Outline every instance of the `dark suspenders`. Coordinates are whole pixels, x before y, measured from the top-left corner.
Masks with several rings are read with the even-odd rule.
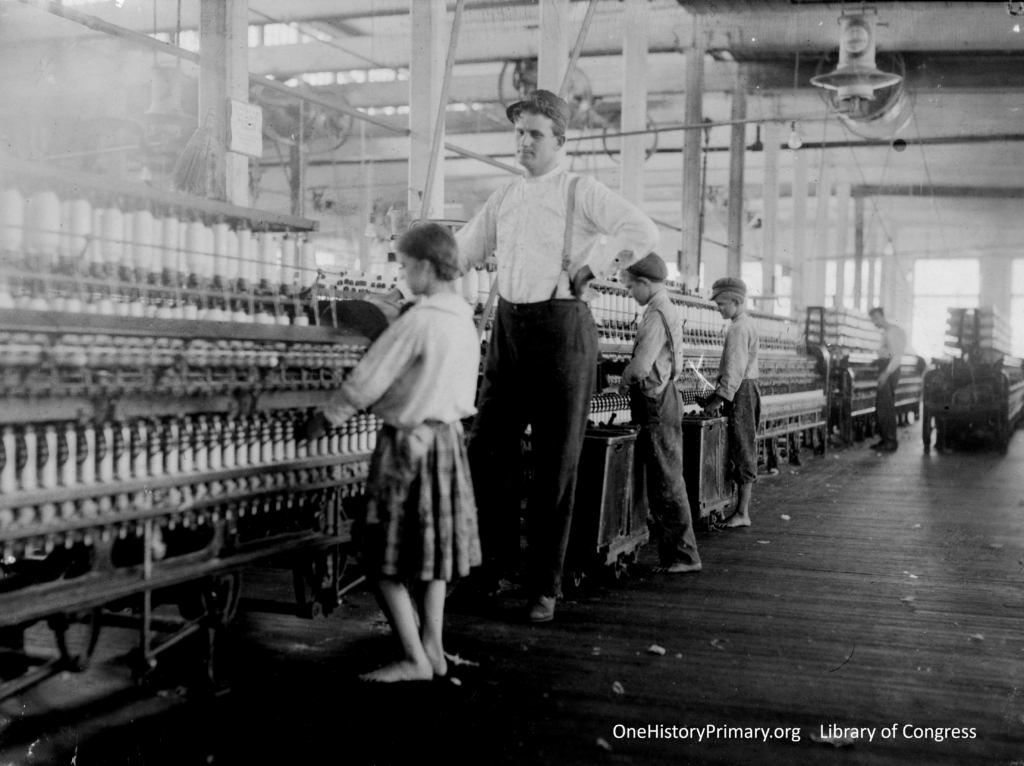
[[[573,229],[576,201],[576,189],[580,176],[575,176],[570,181],[567,201],[566,216],[566,221],[563,240],[561,271],[551,295],[552,300],[556,299],[558,283],[562,272],[566,274],[571,294],[572,290],[572,279],[569,273],[573,234]]]

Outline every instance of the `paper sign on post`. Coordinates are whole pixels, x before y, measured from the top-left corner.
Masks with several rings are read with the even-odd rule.
[[[230,99],[230,125],[229,150],[230,151],[256,158],[262,157],[262,110],[260,106]]]

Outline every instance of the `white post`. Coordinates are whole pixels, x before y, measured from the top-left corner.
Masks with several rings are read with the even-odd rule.
[[[683,132],[683,150],[681,194],[681,251],[679,269],[686,282],[696,286],[699,278],[699,262],[702,258],[701,226],[700,219],[702,187],[702,144],[704,137],[704,130],[688,130]],[[685,112],[684,123],[689,124],[700,124],[703,120],[703,106],[704,62],[706,39],[700,14],[693,14],[692,21],[694,28],[692,43],[685,53]]]
[[[212,190],[215,197],[240,206],[249,206],[249,165],[247,156],[227,150],[229,99],[249,103],[248,48],[248,0],[200,0],[200,75],[199,118],[201,122],[212,112],[213,122],[211,126],[216,154],[215,164],[210,169],[212,176]]]
[[[762,226],[762,288],[764,293],[770,296],[775,296],[777,291],[775,279],[779,189],[778,176],[778,161],[781,136],[779,123],[769,122],[763,126],[764,138],[764,170]],[[776,297],[763,299],[761,309],[766,312],[772,312]]]
[[[625,132],[646,129],[647,105],[647,77],[648,29],[649,17],[647,0],[626,0],[623,42],[623,77],[621,130]],[[620,161],[621,169],[620,190],[624,198],[639,206],[643,204],[645,148],[649,136],[639,135],[622,138]]]
[[[538,88],[548,90],[557,94],[562,84],[568,65],[570,46],[569,0],[540,0],[540,40],[538,62]],[[414,4],[419,0],[411,0]]]
[[[426,212],[427,218],[444,218],[444,155],[440,152],[436,161],[435,178],[429,199],[422,199],[430,169],[432,140],[442,95],[449,32],[445,0],[410,0],[411,28],[411,41],[409,87],[410,121],[410,145],[408,209],[413,212]]]
[[[792,222],[793,244],[791,253],[792,261],[791,298],[792,315],[797,319],[801,318],[807,305],[805,292],[807,284],[806,277],[806,259],[807,255],[806,242],[808,185],[807,180],[807,153],[799,150],[793,152],[793,218]]]

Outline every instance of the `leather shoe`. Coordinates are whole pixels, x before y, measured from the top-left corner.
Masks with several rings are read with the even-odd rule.
[[[875,450],[884,449],[888,444],[884,441],[879,441],[869,446],[870,449]]]
[[[534,623],[542,623],[552,621],[554,616],[556,600],[554,597],[539,596],[531,605],[529,609],[529,620]]]

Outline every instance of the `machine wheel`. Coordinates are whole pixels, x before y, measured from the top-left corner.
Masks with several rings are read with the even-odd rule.
[[[49,619],[49,625],[54,634],[62,665],[76,673],[85,670],[89,665],[97,645],[101,627],[101,609],[93,609],[80,614],[59,615]]]

